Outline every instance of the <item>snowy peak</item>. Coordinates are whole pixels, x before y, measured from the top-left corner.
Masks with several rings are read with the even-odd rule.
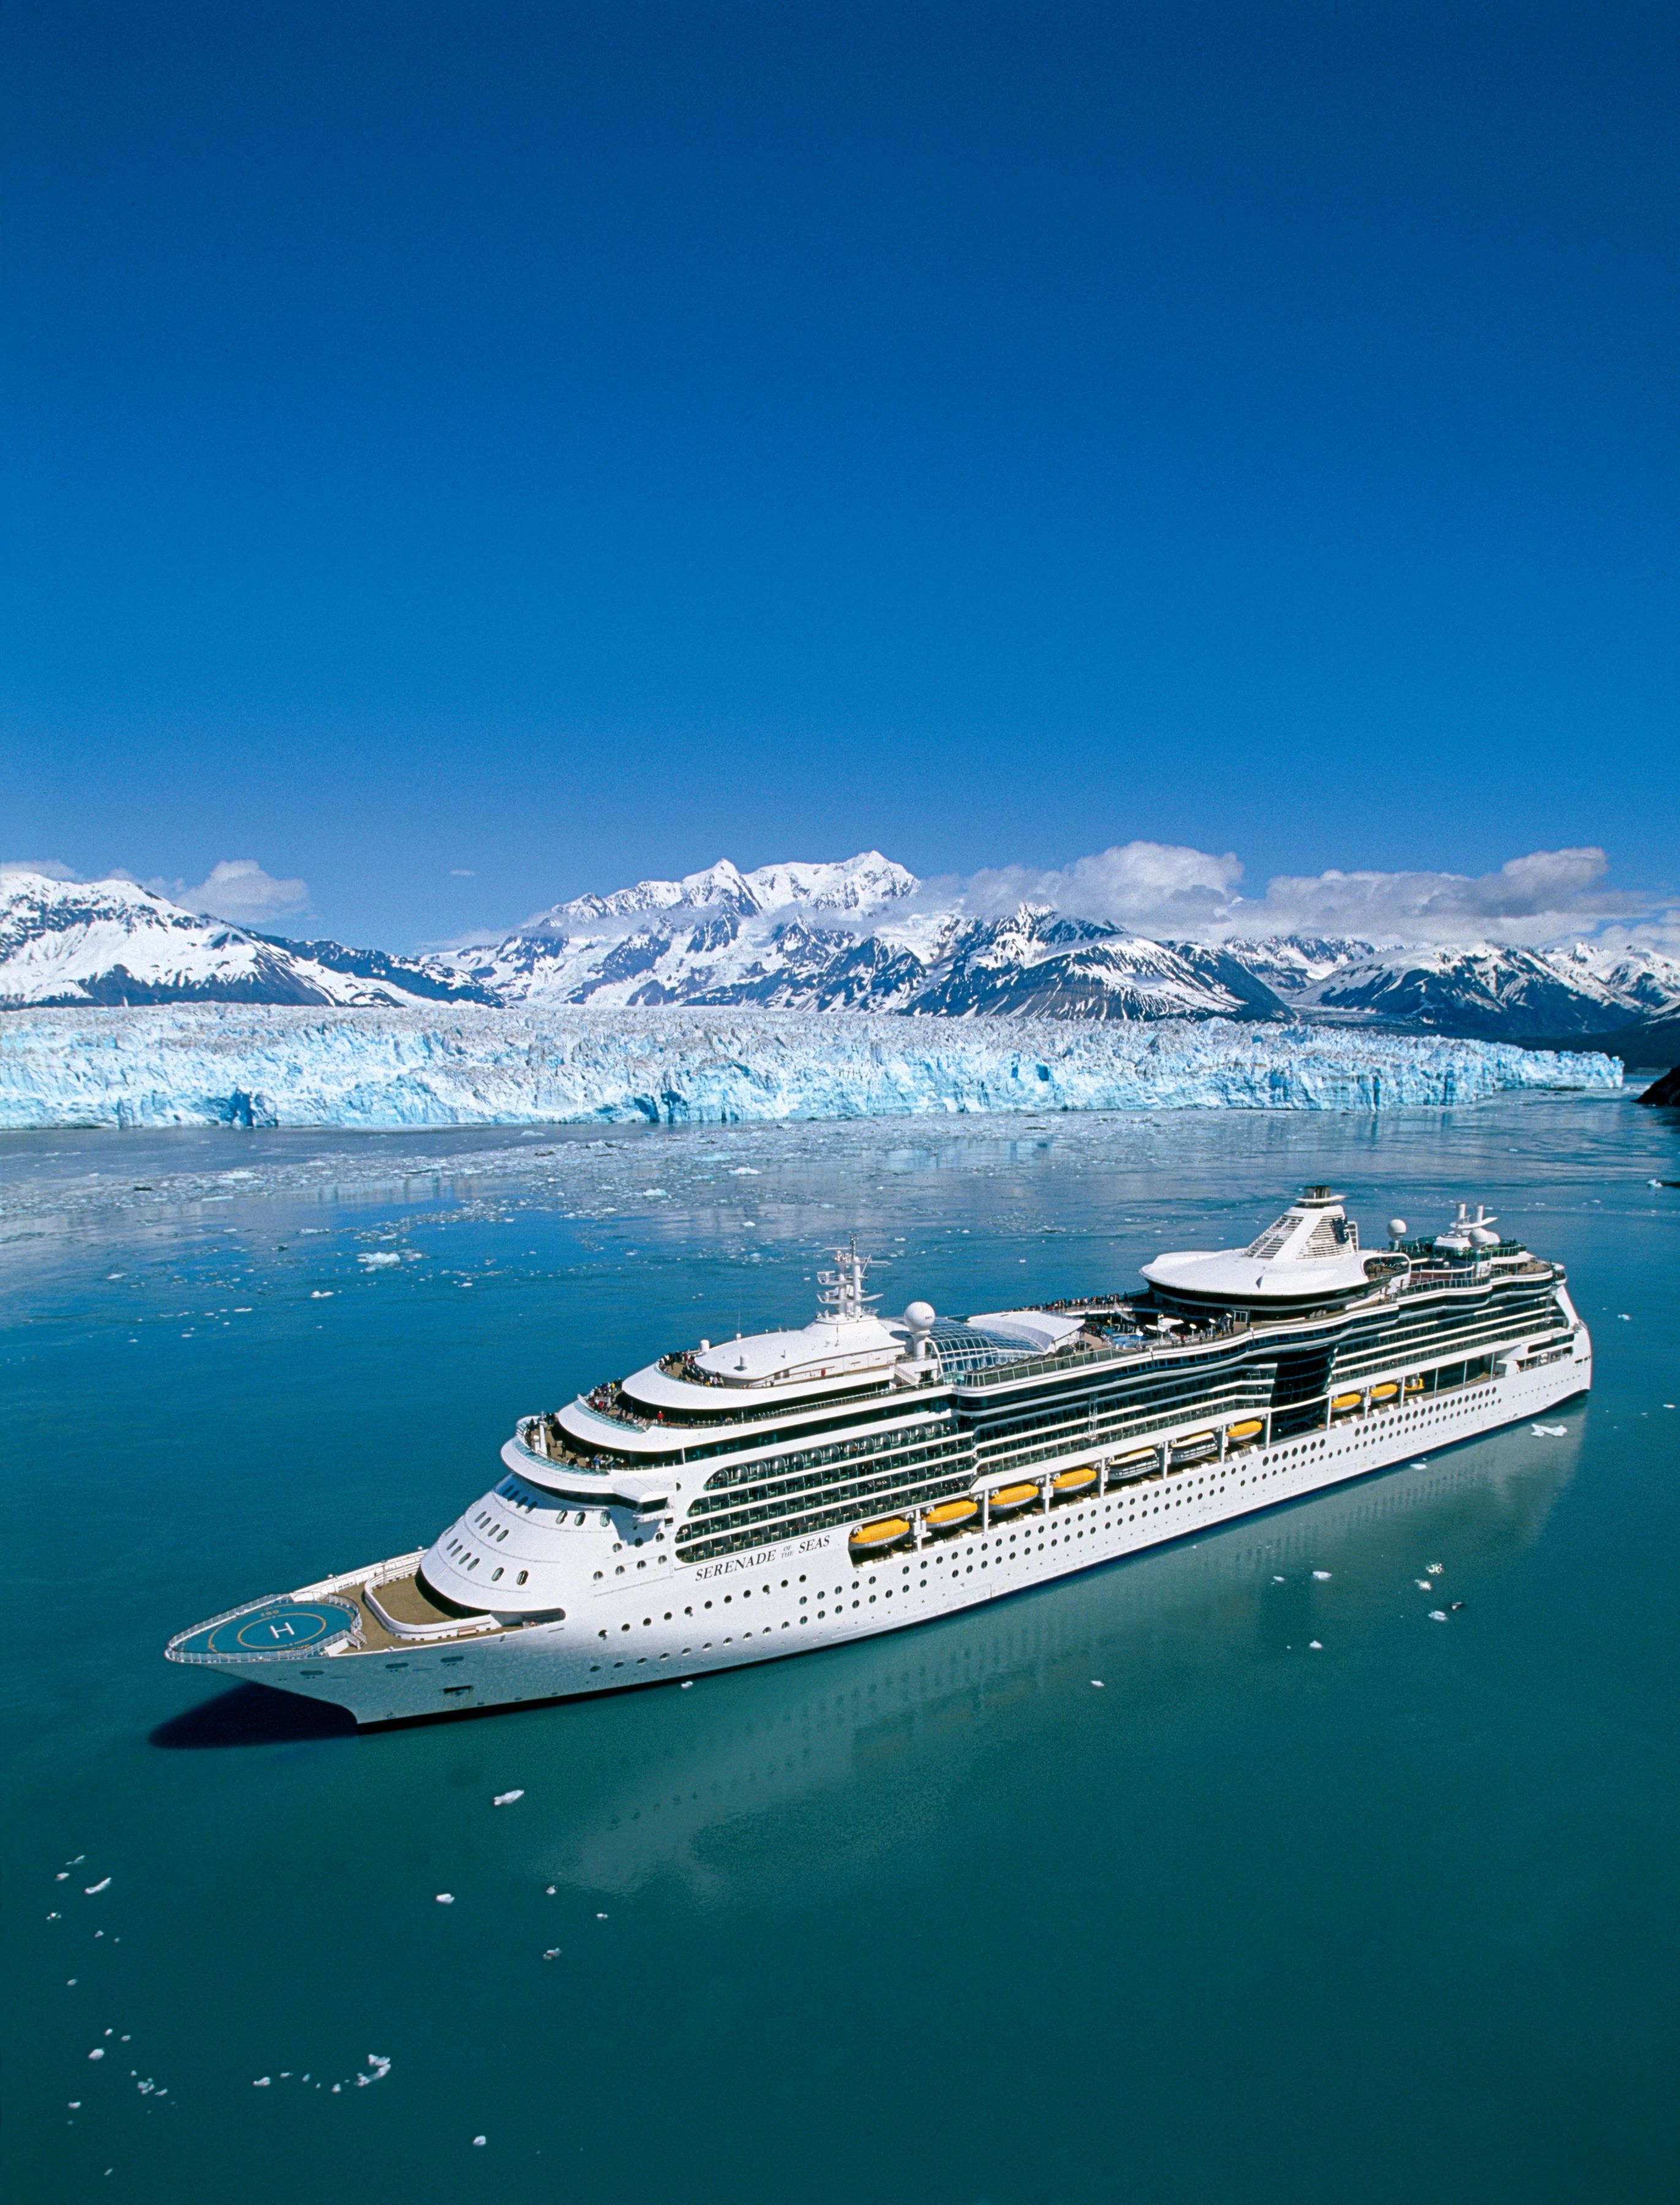
[[[915,890],[916,877],[875,851],[839,862],[791,862],[765,865],[744,874],[727,859],[678,880],[646,880],[603,896],[586,895],[555,905],[519,929],[520,935],[547,934],[567,936],[599,931],[604,925],[657,915],[706,912],[744,918],[798,908],[863,914]]]
[[[77,884],[24,871],[0,875],[0,1008],[59,1006],[125,1007],[203,1001],[272,1004],[400,1006],[470,996],[474,992],[410,960],[343,950],[336,943],[291,944],[193,913],[137,883],[120,879]]]
[[[793,862],[763,866],[743,877],[761,912],[783,911],[791,906],[857,913],[872,912],[913,893],[919,884],[915,875],[876,851],[869,851],[835,864]]]

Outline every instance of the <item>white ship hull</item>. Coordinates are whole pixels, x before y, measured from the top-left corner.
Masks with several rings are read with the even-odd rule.
[[[696,1566],[659,1556],[656,1573],[628,1586],[610,1583],[581,1598],[562,1622],[541,1621],[442,1640],[350,1647],[310,1660],[214,1660],[219,1675],[240,1675],[344,1708],[362,1726],[375,1727],[594,1694],[698,1676],[826,1648],[953,1614],[1416,1459],[1553,1410],[1591,1385],[1591,1340],[1577,1322],[1567,1355],[1525,1370],[1517,1349],[1488,1381],[1371,1410],[1270,1448],[1252,1447],[1152,1481],[1030,1511],[860,1564],[852,1560],[844,1528]],[[418,1560],[417,1554],[300,1588],[296,1602],[351,1593]],[[1032,1465],[1035,1479],[1090,1459],[1089,1452]]]

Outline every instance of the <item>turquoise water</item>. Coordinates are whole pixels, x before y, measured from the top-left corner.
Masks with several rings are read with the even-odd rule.
[[[0,1412],[4,1425],[8,2196],[15,2200],[294,2200],[312,2190],[718,2205],[1145,2200],[1631,2199],[1672,2194],[1676,2052],[1676,1627],[1680,1542],[1680,1119],[1611,1097],[1528,1097],[1376,1120],[1238,1114],[585,1136],[43,1135],[1,1140]],[[1306,1179],[1345,1186],[1369,1236],[1397,1209],[1421,1230],[1463,1193],[1569,1265],[1599,1350],[1592,1404],[1352,1488],[943,1624],[697,1685],[359,1738],[294,1703],[163,1664],[166,1636],[237,1601],[424,1542],[491,1481],[511,1419],[680,1341],[805,1313],[820,1242],[856,1225],[888,1302],[975,1309],[1126,1280],[1159,1248],[1247,1239]]]

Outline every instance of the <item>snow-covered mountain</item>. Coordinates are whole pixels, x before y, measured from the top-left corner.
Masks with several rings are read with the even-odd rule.
[[[969,918],[956,902],[929,898],[908,871],[872,851],[836,865],[787,864],[743,874],[726,861],[679,882],[648,881],[625,890],[558,905],[504,940],[437,956],[435,966],[509,1004],[760,1006],[817,1010],[870,1008],[944,1016],[1041,1015],[1083,1019],[1280,1015],[1282,1002],[1226,953],[1193,944],[1167,945],[1030,905],[995,920]]]
[[[557,905],[500,939],[410,960],[321,941],[288,942],[199,917],[128,881],[76,885],[15,873],[0,879],[0,1007],[206,1001],[370,1006],[454,1001],[508,1007],[757,1007],[804,1011],[868,1010],[947,1018],[1026,1017],[1129,1022],[1222,1017],[1248,1021],[1303,1018],[1510,1041],[1597,1039],[1680,1013],[1680,964],[1653,953],[1590,948],[1380,948],[1367,942],[1294,936],[1211,945],[1147,937],[1033,904],[982,919],[875,851],[835,863],[784,863],[744,872],[726,860],[677,881],[654,881]]]
[[[1188,941],[1158,941],[1028,904],[1000,918],[971,918],[957,900],[935,898],[904,869],[872,851],[836,865],[784,865],[744,875],[726,861],[678,882],[649,881],[613,894],[561,904],[503,940],[437,957],[436,966],[507,1004],[768,1006],[798,1009],[875,1009],[940,1016],[1031,1016],[1140,1020],[1172,1017],[1273,1019],[1302,1013],[1492,1038],[1552,1039],[1609,1031],[1680,1007],[1680,965],[1651,953],[1478,948],[1382,950],[1364,941],[1293,936],[1211,947]]]
[[[0,1007],[95,1005],[121,1007],[205,1001],[273,1004],[398,1007],[442,1000],[482,1000],[469,984],[411,960],[342,949],[335,942],[289,943],[186,911],[154,892],[122,879],[75,884],[25,871],[0,875]]]
[[[1362,944],[1336,945],[1345,953],[1333,969],[1309,981],[1291,997],[1296,1007],[1421,1030],[1514,1040],[1558,1039],[1610,1032],[1671,1013],[1680,1002],[1680,965],[1655,953],[1594,950],[1582,943],[1545,951],[1486,943],[1469,946],[1381,951]]]

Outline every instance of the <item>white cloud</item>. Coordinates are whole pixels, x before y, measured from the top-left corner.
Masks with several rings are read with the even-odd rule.
[[[1623,895],[1603,887],[1608,859],[1593,846],[1532,853],[1480,877],[1434,871],[1328,870],[1316,876],[1274,876],[1260,896],[1240,893],[1241,861],[1179,846],[1134,841],[1052,871],[1009,866],[922,884],[915,897],[879,919],[887,926],[908,910],[956,909],[976,918],[996,918],[1027,902],[1140,933],[1215,941],[1293,933],[1356,936],[1380,945],[1495,942],[1539,944],[1585,935],[1641,938],[1652,948],[1672,941],[1680,917],[1659,898]]]
[[[0,859],[0,877],[15,874],[29,874],[59,881],[76,882],[80,877],[72,869],[56,859]]]
[[[448,877],[454,878],[470,879],[477,877],[474,869],[452,868]]]
[[[1220,933],[1306,932],[1356,936],[1381,943],[1453,942],[1489,939],[1507,942],[1539,943],[1600,927],[1609,919],[1639,917],[1651,909],[1650,900],[1615,894],[1601,887],[1608,860],[1601,849],[1588,847],[1536,853],[1506,861],[1498,871],[1476,877],[1442,871],[1345,871],[1335,868],[1314,877],[1277,876],[1268,883],[1264,899],[1238,905]]]
[[[188,909],[240,924],[258,925],[306,905],[309,893],[306,883],[300,879],[282,879],[268,875],[254,859],[218,861],[205,881],[194,889],[178,883],[153,882],[147,883]]]
[[[976,917],[998,917],[1025,902],[1047,905],[1067,914],[1141,930],[1154,929],[1189,933],[1219,919],[1239,900],[1232,893],[1244,869],[1233,853],[1215,856],[1186,847],[1137,841],[1079,859],[1066,868],[1044,871],[1013,866],[982,871],[957,884],[964,907]]]

